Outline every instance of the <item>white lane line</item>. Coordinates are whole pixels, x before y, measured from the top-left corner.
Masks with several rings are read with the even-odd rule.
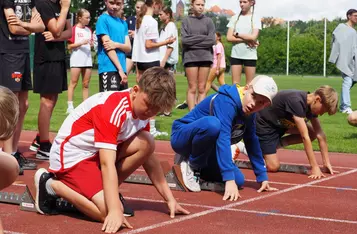
[[[347,187],[339,187],[329,186],[315,185],[311,185],[306,187],[318,188],[327,189],[331,189],[339,191],[357,191],[357,188]],[[269,181],[270,184],[275,184],[282,185],[293,186],[300,185],[295,183],[291,183],[279,182]],[[245,181],[252,182],[256,182],[256,180],[246,179],[245,180]]]
[[[150,230],[167,226],[173,224],[200,217],[220,211],[238,206],[256,201],[257,201],[268,198],[299,189],[312,185],[326,181],[343,176],[351,174],[357,172],[357,168],[353,170],[349,171],[326,178],[321,179],[316,181],[311,181],[311,182],[299,185],[285,189],[272,193],[249,199],[232,203],[224,206],[213,208],[209,210],[204,211],[189,215],[163,222],[151,225],[127,232],[128,234],[139,233]]]
[[[312,220],[317,221],[321,221],[334,222],[350,224],[357,224],[357,221],[345,220],[336,219],[319,217],[310,216],[298,215],[286,214],[282,213],[270,212],[259,211],[253,210],[235,209],[226,209],[230,211],[249,213],[252,213],[262,215],[268,215],[284,217],[295,218]]]
[[[16,232],[4,230],[4,232],[3,230],[4,234],[26,234],[24,233]]]
[[[257,214],[262,215],[268,215],[295,218],[313,220],[332,222],[344,223],[353,224],[357,224],[357,221],[346,220],[327,218],[310,216],[298,215],[289,214],[273,212],[260,211],[256,210],[249,210],[232,208],[228,208],[223,210],[228,211],[240,212]],[[190,207],[196,207],[204,209],[213,209],[218,207],[216,206],[210,206],[197,204],[185,203],[180,203],[180,205]],[[161,200],[157,200],[141,198],[127,197],[125,197],[125,199],[130,200],[143,201],[147,202],[160,203],[166,203],[165,201]]]

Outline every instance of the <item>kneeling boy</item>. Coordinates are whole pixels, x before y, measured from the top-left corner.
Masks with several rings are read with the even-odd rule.
[[[76,108],[73,113],[68,116],[61,127],[51,149],[49,173],[44,169],[39,169],[35,176],[35,184],[37,189],[36,198],[36,207],[39,213],[46,214],[50,213],[56,195],[67,200],[79,210],[96,221],[104,222],[102,230],[108,232],[115,232],[122,226],[131,227],[123,215],[123,207],[120,201],[118,187],[129,175],[142,165],[160,194],[166,201],[170,210],[171,218],[177,212],[188,214],[176,201],[169,188],[158,160],[154,154],[154,141],[149,132],[149,119],[161,111],[169,111],[175,103],[175,82],[172,76],[163,69],[158,67],[147,70],[138,84],[129,90],[99,93],[89,98]]]
[[[331,174],[335,172],[332,168],[329,158],[327,140],[319,121],[318,116],[327,113],[331,115],[335,114],[337,110],[338,100],[338,94],[332,87],[325,85],[320,87],[313,93],[297,90],[285,90],[278,92],[273,101],[273,105],[261,111],[257,115],[256,126],[261,148],[264,156],[268,171],[276,171],[280,168],[280,163],[276,153],[278,149],[290,145],[303,143],[307,157],[312,168],[311,174],[309,178],[317,179],[324,176],[319,167],[316,161],[312,146],[312,141],[317,138],[319,143],[321,153],[324,165]],[[307,123],[308,120],[312,123]]]
[[[225,191],[223,200],[237,200],[240,196],[238,190],[238,186],[242,186],[244,182],[244,176],[237,166],[233,162],[231,155],[231,142],[236,143],[243,139],[247,146],[248,154],[253,166],[255,174],[257,178],[257,182],[261,183],[261,187],[258,191],[268,190],[269,191],[276,190],[269,187],[267,172],[265,166],[263,157],[255,131],[255,115],[254,113],[270,105],[273,98],[277,92],[277,87],[273,79],[267,76],[257,76],[252,82],[244,87],[224,85],[219,90],[218,94],[214,94],[206,98],[193,109],[192,111],[182,118],[174,121],[172,128],[171,143],[173,149],[179,155],[175,162],[180,163],[183,179],[186,186],[190,191],[199,192],[200,188],[198,176],[207,181],[221,181],[225,182]]]

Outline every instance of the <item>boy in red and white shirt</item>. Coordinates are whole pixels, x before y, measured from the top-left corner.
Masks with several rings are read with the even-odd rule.
[[[89,98],[81,104],[66,118],[55,139],[51,148],[49,173],[43,168],[38,170],[35,176],[36,194],[36,209],[43,214],[51,214],[56,195],[67,200],[79,210],[91,218],[104,223],[102,231],[115,232],[123,225],[130,228],[131,226],[123,216],[123,207],[119,199],[118,186],[133,172],[142,165],[160,194],[165,199],[170,210],[171,218],[177,212],[188,214],[176,201],[172,194],[164,177],[159,161],[153,153],[154,149],[154,141],[149,132],[149,118],[155,116],[158,112],[171,109],[175,102],[175,82],[172,76],[162,68],[157,67],[149,69],[145,72],[139,84],[128,90],[99,93]]]

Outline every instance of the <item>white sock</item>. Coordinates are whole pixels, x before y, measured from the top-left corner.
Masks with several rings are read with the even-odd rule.
[[[149,124],[150,122],[150,132],[155,132],[156,130],[155,123],[155,119],[150,119]]]
[[[68,104],[68,108],[74,108],[73,103],[73,101],[69,101],[67,102]]]
[[[239,142],[235,145],[239,148],[240,152],[246,155],[248,155],[247,152],[246,147],[245,149],[245,144],[241,141]]]
[[[56,196],[56,194],[51,185],[51,184],[53,181],[53,179],[51,178],[46,181],[46,185],[45,185],[47,193],[53,196]]]

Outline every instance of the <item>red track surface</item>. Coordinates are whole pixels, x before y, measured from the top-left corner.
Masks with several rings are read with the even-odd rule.
[[[124,229],[120,233],[224,233],[353,233],[357,233],[357,155],[331,154],[331,160],[336,169],[342,173],[333,176],[329,175],[324,179],[316,181],[308,179],[306,175],[302,175],[283,173],[272,173],[268,175],[273,186],[279,188],[278,192],[260,194],[256,192],[258,185],[254,182],[255,176],[251,170],[243,170],[247,181],[244,189],[240,192],[243,198],[236,202],[230,202],[222,201],[222,195],[212,192],[188,193],[174,191],[174,195],[183,206],[192,212],[188,216],[178,216],[171,220],[167,214],[167,208],[153,186],[130,184],[122,184],[121,190],[128,202],[135,210],[135,217],[129,218],[129,222],[134,226],[134,230]],[[13,205],[0,204],[0,216],[6,233],[101,233],[101,224],[89,221],[79,217],[72,217],[63,215],[53,216],[43,216],[35,213],[20,211],[18,207]],[[281,150],[279,156],[282,162],[306,164],[307,160],[304,152],[297,151]],[[168,142],[157,141],[156,152],[160,159],[173,163],[173,152]],[[28,158],[33,158],[34,154],[29,152],[28,148],[34,136],[35,132],[24,132],[21,138],[20,148]],[[25,176],[19,176],[18,180],[26,183],[34,195],[33,176],[35,171],[25,171]],[[17,192],[22,189],[12,185],[7,191]],[[39,162],[39,167],[48,167],[48,162]]]

